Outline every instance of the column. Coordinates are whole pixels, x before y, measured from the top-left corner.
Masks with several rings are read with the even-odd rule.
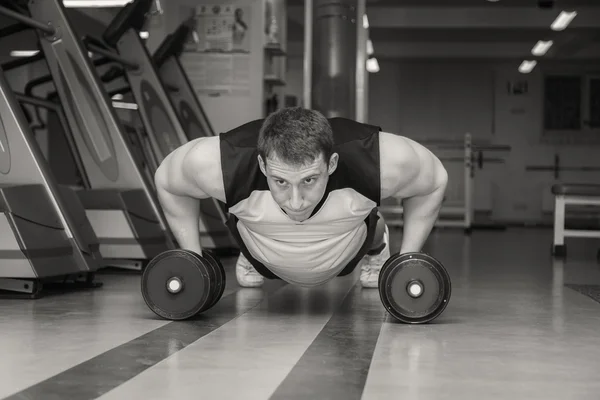
[[[311,89],[311,108],[319,111],[329,118],[334,117],[356,118],[356,84],[357,28],[362,22],[362,17],[357,18],[357,0],[313,0],[312,70]]]

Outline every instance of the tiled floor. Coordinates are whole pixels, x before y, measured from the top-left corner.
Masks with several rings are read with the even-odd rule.
[[[377,291],[359,288],[356,275],[337,279],[322,287],[306,289],[271,281],[262,289],[238,289],[233,273],[234,259],[223,260],[228,273],[228,285],[223,297],[215,307],[193,321],[173,322],[159,320],[144,304],[139,289],[139,274],[106,272],[98,277],[105,284],[101,289],[57,295],[35,300],[0,300],[0,398],[37,399],[358,399],[595,399],[600,398],[600,304],[583,293],[600,293],[578,285],[600,285],[600,264],[596,261],[597,241],[586,239],[567,241],[569,254],[566,262],[553,261],[550,255],[551,231],[514,228],[504,231],[475,231],[470,238],[451,230],[434,232],[427,249],[447,266],[453,281],[453,295],[446,312],[431,324],[412,326],[395,323],[383,309]],[[393,232],[394,248],[399,248],[400,233]]]

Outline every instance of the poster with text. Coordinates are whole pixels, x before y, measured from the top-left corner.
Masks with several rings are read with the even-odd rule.
[[[186,43],[182,63],[197,93],[214,96],[230,94],[243,95],[249,95],[250,69],[251,34],[250,27],[251,7],[247,5],[222,4],[200,5],[191,10],[194,14],[195,28]]]

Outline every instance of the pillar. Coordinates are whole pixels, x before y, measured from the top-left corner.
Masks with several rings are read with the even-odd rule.
[[[362,15],[358,19],[357,8],[357,0],[312,0],[313,5],[312,46],[311,108],[321,112],[328,118],[335,117],[356,118],[356,86],[357,28],[362,22]]]

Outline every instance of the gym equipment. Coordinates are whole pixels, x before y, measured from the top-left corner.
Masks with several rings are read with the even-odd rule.
[[[474,226],[474,200],[476,169],[482,169],[485,164],[503,164],[505,160],[504,156],[494,157],[485,157],[483,152],[509,152],[512,148],[506,145],[484,144],[474,144],[470,133],[466,133],[462,142],[449,140],[429,139],[417,140],[435,154],[444,165],[449,175],[449,182],[445,199],[435,224],[436,227],[452,227],[463,228],[466,234],[470,233]],[[403,206],[399,205],[383,203],[379,208],[389,226],[403,226]]]
[[[28,82],[25,88],[25,96],[37,100],[33,103],[36,112],[41,108],[54,111],[47,116],[47,124],[38,128],[52,131],[53,139],[55,131],[59,130],[63,132],[72,157],[75,171],[81,181],[76,184],[87,188],[92,188],[85,172],[85,168],[82,162],[72,135],[69,131],[69,127],[61,107],[57,102],[59,94],[55,91],[49,92],[46,100],[34,98],[33,92],[36,87],[52,82],[52,75],[44,75]],[[158,167],[157,162],[150,148],[146,132],[128,123],[122,123],[125,137],[133,156],[136,161],[146,180],[146,184],[154,189],[154,173]],[[114,67],[101,76],[102,81],[108,83],[121,76],[119,68]],[[93,60],[94,65],[98,67],[112,61],[105,58]],[[64,170],[65,161],[63,156],[60,162],[60,169]],[[112,103],[115,108],[121,107],[121,103],[113,101]],[[37,121],[43,121],[42,116],[37,112]],[[53,165],[51,156],[50,161],[51,168]]]
[[[18,293],[11,296],[35,298],[40,297],[43,284],[50,281],[85,278],[83,285],[90,287],[101,286],[93,282],[100,258],[97,251],[97,241],[86,220],[81,205],[73,191],[56,183],[29,127],[21,106],[18,102],[6,79],[4,72],[0,70],[0,211],[0,233],[0,289]]]
[[[97,46],[87,46],[91,51],[106,57],[110,57],[123,66],[123,70],[128,81],[138,107],[141,118],[151,138],[154,150],[159,162],[171,152],[188,141],[187,137],[170,102],[169,98],[152,62],[139,33],[145,21],[145,15],[152,5],[152,0],[136,0],[124,6],[111,22],[103,34],[103,41],[109,46],[116,49],[118,53],[109,49],[102,49]],[[126,59],[119,55],[126,55]]]
[[[389,314],[401,322],[411,324],[421,324],[430,322],[442,314],[448,305],[451,295],[451,282],[449,274],[442,264],[435,258],[426,254],[417,252],[392,255],[381,268],[379,278],[379,290],[381,301]]]
[[[592,172],[596,172],[600,171],[600,166],[567,166],[561,165],[560,156],[555,153],[553,165],[529,165],[525,167],[526,171],[550,171],[554,173],[554,178],[559,180],[561,171],[571,171]]]
[[[580,238],[600,238],[600,231],[596,229],[585,229],[567,228],[567,213],[569,206],[592,207],[600,207],[600,185],[592,183],[569,183],[564,182],[554,184],[550,189],[554,197],[553,243],[551,252],[554,257],[566,257],[565,237]],[[559,154],[554,154],[552,165],[526,165],[525,170],[531,172],[552,172],[555,180],[560,180],[561,176],[561,172],[571,171],[582,172],[600,172],[600,166],[566,166],[561,163],[561,159]],[[586,181],[594,181],[595,179],[587,177]],[[600,260],[600,250],[597,255]]]
[[[199,137],[215,136],[215,132],[208,119],[181,64],[179,58],[183,50],[186,39],[191,33],[193,26],[193,20],[189,19],[183,23],[171,34],[166,37],[153,55],[153,59],[161,79],[167,88],[167,92],[190,141]]]
[[[60,122],[62,129],[68,130],[68,125],[62,107],[58,103],[33,96],[29,94],[14,93],[18,101],[23,105],[27,104],[34,106],[37,113],[38,121],[42,121],[42,118],[38,112],[40,108],[50,111],[52,115],[56,116]],[[71,134],[65,134],[65,136],[70,152],[73,161],[77,168],[78,176],[81,182],[79,183],[86,187],[90,187],[89,180],[86,174],[79,154]],[[64,160],[64,154],[61,158]],[[45,128],[50,129],[47,126]]]
[[[160,317],[171,320],[182,320],[190,318],[213,307],[221,297],[225,286],[225,274],[221,264],[214,256],[204,250],[202,256],[188,250],[169,250],[155,257],[146,267],[142,275],[141,288],[143,298],[149,308]]]
[[[147,184],[128,146],[122,126],[103,88],[83,42],[73,30],[67,18],[62,1],[58,0],[31,1],[27,3],[31,18],[2,7],[0,12],[14,17],[20,21],[37,29],[39,41],[68,121],[68,130],[72,135],[91,187],[77,192],[100,244],[100,252],[105,260],[111,259],[110,265],[140,270],[142,266],[140,260],[147,260],[168,249],[176,247],[152,188]]]
[[[223,294],[226,284],[226,274],[222,264],[212,253],[210,250],[203,250],[203,257],[209,261],[213,266],[214,270],[215,269],[221,278],[217,280],[217,285],[215,289],[215,295],[211,305],[208,307],[211,308],[219,301]]]
[[[182,123],[185,120],[187,132],[194,132],[193,137],[205,136],[214,134],[183,71],[175,69],[171,72],[167,71],[160,75],[139,34],[145,20],[145,16],[152,3],[152,0],[135,0],[124,7],[111,22],[103,34],[103,41],[87,36],[86,41],[89,50],[110,59],[123,66],[123,72],[128,82],[152,148],[157,164],[172,151],[190,140]],[[238,247],[227,229],[227,209],[215,199],[200,200],[201,211],[200,228],[202,248],[234,249]],[[173,80],[172,84],[165,84],[161,78]],[[179,116],[173,104],[179,105],[181,110]],[[168,93],[178,93],[175,98],[170,97]],[[107,47],[101,47],[99,43],[106,43]],[[169,44],[162,49],[172,48]],[[168,59],[167,67],[172,64]],[[117,53],[110,48],[116,49]]]
[[[592,238],[600,238],[600,231],[596,230],[572,229],[567,229],[565,223],[567,205],[591,206],[600,207],[600,185],[596,184],[570,184],[565,183],[553,185],[551,190],[555,197],[554,214],[554,230],[552,254],[557,257],[566,257],[566,252],[565,237]],[[600,250],[596,256],[600,259]]]

